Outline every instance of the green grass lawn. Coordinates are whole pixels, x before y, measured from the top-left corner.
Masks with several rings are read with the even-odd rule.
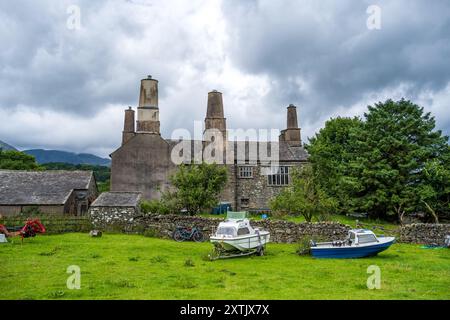
[[[14,243],[0,244],[0,299],[450,299],[450,249],[422,249],[417,245],[396,244],[376,257],[351,260],[317,260],[310,257],[301,257],[295,254],[297,246],[285,244],[269,244],[265,257],[247,257],[224,260],[212,261],[204,259],[213,247],[208,243],[177,243],[173,241],[150,238],[137,235],[117,235],[107,234],[100,238],[91,238],[86,234],[63,234],[65,235],[38,236],[33,239],[26,239],[22,246],[17,238]],[[81,290],[69,290],[66,286],[68,265],[78,265],[81,269]],[[367,290],[367,267],[374,264],[381,268],[381,290]]]

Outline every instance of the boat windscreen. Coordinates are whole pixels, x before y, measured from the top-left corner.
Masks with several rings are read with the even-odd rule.
[[[217,230],[216,234],[218,235],[222,235],[235,236],[235,228],[231,227],[219,227]]]
[[[362,244],[364,243],[368,243],[375,242],[377,241],[376,237],[372,234],[368,234],[364,235],[358,235],[358,242]]]
[[[227,213],[227,219],[240,220],[247,218],[247,212],[243,211],[239,212],[235,212],[229,211]]]

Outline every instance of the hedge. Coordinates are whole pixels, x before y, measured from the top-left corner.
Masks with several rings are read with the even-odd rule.
[[[0,223],[8,227],[14,227],[23,226],[28,218],[39,219],[46,229],[46,234],[56,234],[74,232],[90,232],[93,228],[92,224],[88,217],[67,216],[59,215],[35,215],[31,216],[25,215],[17,215],[19,216],[5,217],[0,218]]]

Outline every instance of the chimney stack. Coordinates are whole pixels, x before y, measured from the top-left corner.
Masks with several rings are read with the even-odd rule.
[[[213,91],[208,93],[207,110],[207,114],[206,118],[224,118],[223,104],[222,93],[218,92],[217,90],[213,90]]]
[[[138,110],[137,132],[143,132],[160,134],[159,110],[158,103],[158,81],[154,79],[150,76],[146,78],[141,80],[140,94]]]
[[[291,103],[287,108],[287,129],[281,131],[279,139],[280,142],[284,141],[293,146],[301,146],[301,130],[298,125],[297,112],[297,108]]]
[[[290,129],[296,129],[298,128],[298,124],[296,107],[292,104],[290,104],[287,109],[287,128]]]
[[[227,138],[226,131],[226,118],[224,118],[224,109],[223,104],[222,93],[217,91],[218,90],[214,90],[208,93],[207,110],[205,121],[205,130],[214,129],[219,130],[222,134],[225,142]]]
[[[130,107],[126,110],[125,109],[124,127],[122,141],[122,145],[129,141],[135,134],[135,111]]]

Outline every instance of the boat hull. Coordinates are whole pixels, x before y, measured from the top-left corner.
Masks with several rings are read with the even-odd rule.
[[[210,242],[217,246],[221,247],[223,250],[230,251],[239,251],[244,252],[254,250],[261,246],[265,246],[269,241],[270,236],[268,232],[261,232],[259,236],[255,235],[241,237],[229,238],[216,237],[214,236],[210,237]]]
[[[394,243],[395,239],[393,239],[388,241],[371,245],[359,246],[337,247],[311,247],[311,252],[313,257],[318,258],[333,258],[337,259],[350,258],[361,258],[374,256],[383,251],[387,249]]]

